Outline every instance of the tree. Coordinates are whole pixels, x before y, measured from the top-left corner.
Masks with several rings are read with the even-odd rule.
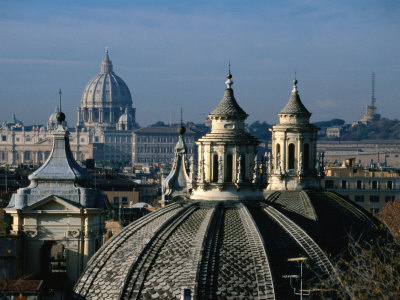
[[[400,245],[399,240],[390,235],[379,239],[367,242],[358,240],[350,239],[347,249],[337,261],[334,266],[335,272],[328,280],[322,280],[321,290],[326,291],[335,291],[335,298],[346,299],[400,299]],[[320,298],[324,298],[323,294]]]
[[[265,122],[260,123],[259,121],[254,121],[249,127],[249,133],[257,138],[257,139],[262,140],[268,140],[271,138],[271,134],[269,130],[270,127],[272,126]]]
[[[383,208],[377,215],[378,219],[385,224],[396,238],[400,238],[400,201],[396,199],[393,201],[391,201],[386,204]]]
[[[345,121],[341,119],[333,119],[329,121],[325,121],[315,122],[314,125],[320,128],[325,128],[335,126],[343,126],[345,123]]]

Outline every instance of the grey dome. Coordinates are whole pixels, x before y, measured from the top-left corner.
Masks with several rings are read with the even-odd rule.
[[[132,223],[115,236],[94,255],[74,288],[75,296],[80,299],[180,299],[182,287],[190,289],[194,299],[285,299],[293,297],[288,281],[281,276],[285,274],[298,274],[297,265],[288,263],[287,258],[304,256],[309,259],[310,268],[305,271],[305,276],[314,277],[315,273],[323,275],[333,272],[330,259],[344,247],[349,233],[357,235],[378,229],[378,223],[371,215],[357,205],[330,192],[312,191],[284,191],[270,193],[264,201],[195,201],[191,200],[173,203]]]
[[[101,108],[124,107],[132,107],[132,97],[129,89],[123,80],[113,72],[113,66],[107,52],[101,66],[101,71],[89,81],[84,90],[81,100],[81,108]]]

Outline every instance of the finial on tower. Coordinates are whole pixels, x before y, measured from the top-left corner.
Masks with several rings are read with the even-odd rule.
[[[59,92],[60,109],[56,116],[57,121],[61,124],[64,120],[65,121],[66,116],[65,115],[62,111],[62,105],[61,107],[62,103],[62,96],[61,98],[62,92],[60,87]]]
[[[232,77],[231,70],[231,65],[229,60],[228,69],[228,73],[226,77],[227,77],[227,79],[225,83],[228,89],[229,88],[230,90],[232,83],[233,85],[233,81],[231,80],[233,76]]]
[[[181,118],[180,125],[178,127],[178,134],[182,136],[185,133],[186,129],[183,124],[183,109],[181,106]]]
[[[107,45],[105,48],[106,55],[108,56],[109,51],[109,47]]]
[[[297,77],[297,72],[295,71],[293,83],[293,88],[292,92],[297,92],[297,82],[298,84]]]

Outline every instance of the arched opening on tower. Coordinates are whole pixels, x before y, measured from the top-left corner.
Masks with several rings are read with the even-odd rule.
[[[294,169],[295,167],[295,146],[292,142],[288,147],[288,169]]]
[[[233,176],[232,177],[233,169],[233,163],[232,154],[228,154],[227,156],[226,169],[226,182],[232,182]]]
[[[304,170],[308,170],[309,168],[310,163],[309,162],[310,155],[309,154],[309,144],[307,143],[305,144],[304,145],[303,162],[303,166]]]
[[[213,182],[217,182],[218,180],[218,154],[214,154],[213,157],[213,162],[212,166],[213,164],[212,176],[212,180]]]

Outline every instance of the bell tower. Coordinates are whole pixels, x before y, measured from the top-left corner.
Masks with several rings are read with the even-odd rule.
[[[245,119],[249,116],[239,105],[234,96],[232,75],[229,69],[226,82],[226,87],[223,98],[216,108],[208,116],[212,122],[211,132],[199,139],[196,143],[198,146],[197,180],[193,181],[191,199],[217,200],[263,199],[262,188],[257,160],[257,149],[259,142],[256,138],[249,134],[245,130]]]
[[[294,79],[292,93],[287,104],[278,115],[280,122],[271,128],[272,136],[272,156],[270,158],[267,190],[300,190],[306,188],[319,188],[319,180],[316,168],[316,144],[318,128],[309,122],[311,114],[303,104],[298,93],[297,86],[298,81]]]

